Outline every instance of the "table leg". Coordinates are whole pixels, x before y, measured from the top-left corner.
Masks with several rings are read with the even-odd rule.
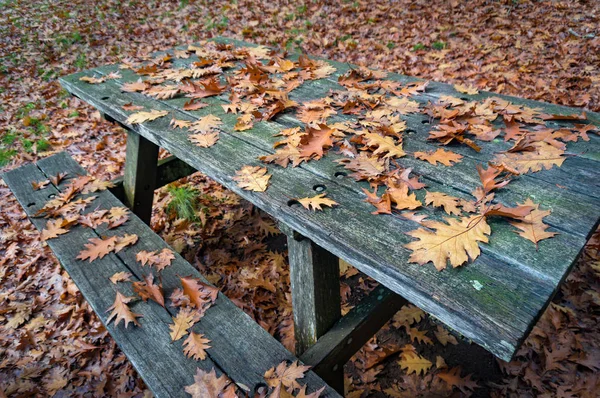
[[[338,258],[309,240],[295,233],[290,233],[287,240],[290,269],[290,274],[293,310],[296,342],[296,355],[300,355],[317,342],[318,338],[325,334],[341,317],[341,308],[339,262]],[[326,381],[330,386],[343,394],[344,390],[343,365],[338,367],[335,372],[331,373]]]
[[[123,182],[125,197],[127,206],[147,224],[149,225],[151,219],[153,199],[156,181],[158,156],[158,146],[133,131],[127,130],[127,137],[126,160]]]

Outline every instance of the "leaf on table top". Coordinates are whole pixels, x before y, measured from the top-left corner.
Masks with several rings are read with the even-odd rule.
[[[403,182],[396,184],[389,180],[387,189],[385,194],[388,194],[391,200],[395,204],[395,208],[399,210],[404,210],[406,209],[413,210],[423,205],[420,201],[419,201],[414,193],[409,193],[409,189],[408,185]]]
[[[194,379],[194,383],[185,387],[185,392],[191,395],[192,398],[231,398],[235,397],[235,393],[234,386],[224,373],[219,377],[217,377],[214,367],[210,372],[206,372],[198,367]]]
[[[422,265],[428,262],[432,262],[436,268],[440,271],[446,268],[448,260],[453,267],[461,266],[470,259],[475,260],[480,254],[479,242],[487,243],[491,230],[483,215],[458,218],[445,218],[446,223],[438,221],[424,221],[422,225],[435,230],[435,232],[421,228],[408,232],[408,235],[418,239],[404,246],[413,251],[410,256],[409,261]]]
[[[116,284],[120,282],[129,282],[132,275],[130,272],[121,271],[116,273],[112,275],[109,279],[113,284]]]
[[[81,81],[83,81],[92,84],[98,84],[103,83],[108,79],[104,76],[100,77],[99,78],[87,76],[83,76],[78,79]]]
[[[370,156],[365,152],[360,152],[357,156],[351,159],[345,158],[334,161],[337,163],[343,164],[345,168],[354,172],[355,173],[348,175],[358,181],[365,180],[369,181],[378,178],[385,170],[385,161],[375,156]]]
[[[296,199],[302,206],[309,210],[317,211],[317,210],[321,211],[323,210],[322,206],[331,207],[338,205],[338,203],[331,199],[325,197],[327,193],[322,193],[315,196]]]
[[[272,387],[276,387],[281,384],[287,388],[296,389],[302,388],[296,380],[303,378],[305,374],[310,368],[310,366],[300,365],[297,360],[287,365],[286,361],[281,362],[280,364],[267,370],[264,375],[264,378],[268,386]]]
[[[125,123],[130,124],[138,124],[143,123],[148,121],[152,121],[165,116],[170,112],[166,111],[152,110],[150,111],[144,111],[135,113],[129,116]]]
[[[427,206],[431,204],[435,207],[443,207],[444,211],[448,214],[460,215],[461,211],[458,207],[460,203],[459,199],[445,194],[440,192],[427,192],[425,198],[425,202]]]
[[[48,179],[45,180],[37,182],[31,182],[32,188],[35,191],[39,190],[44,188],[50,184],[50,180]]]
[[[158,285],[154,284],[154,276],[151,272],[144,277],[144,281],[137,281],[132,283],[132,286],[135,292],[139,295],[142,300],[146,301],[150,299],[154,301],[163,307],[165,307],[164,295],[162,288],[162,284],[159,283]]]
[[[196,110],[201,109],[208,106],[209,104],[201,102],[200,100],[192,99],[191,100],[184,103],[183,110],[188,111],[192,111]]]
[[[318,160],[324,155],[324,151],[332,147],[333,145],[333,134],[335,130],[330,128],[325,124],[319,124],[317,128],[307,126],[305,130],[305,134],[301,136],[300,144],[298,148],[300,151],[300,156],[307,159],[311,159],[312,158]]]
[[[77,257],[77,259],[84,260],[89,259],[89,262],[91,262],[98,258],[102,258],[114,250],[117,240],[117,236],[113,236],[105,239],[97,238],[92,238],[88,240],[89,243],[85,244],[85,249],[81,251]]]
[[[474,389],[479,387],[475,381],[471,379],[471,375],[467,375],[464,379],[460,375],[461,371],[461,367],[454,367],[449,370],[440,372],[436,375],[441,379],[447,383],[451,388],[457,387],[465,394],[469,394],[468,390],[473,391]]]
[[[397,112],[404,115],[412,113],[419,113],[419,106],[418,102],[408,99],[410,98],[404,97],[392,96],[386,100],[387,105],[391,107]]]
[[[125,82],[121,88],[122,91],[127,92],[141,92],[145,90],[149,87],[149,84],[139,79],[139,80],[135,82],[126,83]]]
[[[112,311],[112,312],[107,320],[108,325],[114,318],[115,322],[115,326],[119,326],[118,325],[122,319],[125,324],[125,328],[127,328],[129,323],[133,322],[133,324],[139,326],[137,319],[143,315],[133,313],[129,308],[127,304],[133,300],[133,297],[127,297],[117,291],[116,296],[114,303],[106,312]]]
[[[176,341],[187,335],[189,330],[197,321],[197,314],[192,311],[188,309],[181,309],[175,317],[172,317],[173,323],[169,325],[170,329],[170,336],[172,341]]]
[[[371,214],[391,214],[391,199],[389,194],[385,193],[380,197],[377,196],[377,188],[375,188],[375,191],[371,193],[371,192],[364,188],[363,187],[363,192],[366,194],[367,198],[365,202],[369,203],[376,207],[376,210]]]
[[[408,374],[414,373],[418,375],[422,374],[425,375],[429,370],[433,364],[432,362],[414,352],[410,351],[404,351],[401,355],[398,363],[403,371],[405,368]]]
[[[191,127],[192,123],[191,121],[174,119],[174,118],[170,121],[169,126],[176,128],[182,129]]]
[[[128,111],[136,111],[144,109],[144,107],[143,106],[135,105],[133,103],[130,103],[122,105],[122,109]]]
[[[206,357],[206,349],[211,348],[208,344],[210,340],[205,338],[202,334],[191,332],[187,339],[183,342],[184,349],[184,353],[186,357],[190,357],[196,360],[204,360]]]
[[[458,92],[470,95],[475,95],[479,93],[478,88],[473,85],[456,84],[453,86]]]
[[[143,92],[145,94],[160,100],[170,99],[174,97],[180,92],[180,88],[177,86],[168,85],[164,86],[153,86]]]
[[[402,148],[401,144],[396,144],[392,137],[388,136],[385,137],[380,135],[377,133],[365,132],[363,135],[366,140],[365,146],[370,147],[377,147],[373,152],[374,155],[383,155],[383,158],[399,158],[405,156],[405,153]]]
[[[219,131],[212,131],[214,132],[193,134],[188,136],[189,140],[197,146],[203,148],[207,148],[213,146],[219,139]]]
[[[253,128],[253,122],[254,118],[252,114],[243,114],[237,118],[236,125],[235,123],[234,130],[237,131],[245,131]]]
[[[560,167],[565,160],[564,154],[564,150],[557,148],[553,145],[543,142],[534,142],[530,145],[535,149],[532,151],[497,154],[492,161],[497,164],[502,164],[514,169],[520,173],[538,172],[544,169],[549,171],[554,166]]]
[[[431,151],[427,152],[415,152],[414,156],[419,159],[424,160],[435,166],[436,166],[438,162],[446,166],[451,166],[455,163],[460,162],[463,156],[454,152],[438,148],[435,152]]]
[[[266,168],[258,166],[252,166],[246,165],[236,172],[236,176],[233,177],[233,180],[237,181],[238,185],[243,189],[258,192],[265,192],[268,186],[271,176]]]
[[[521,221],[512,221],[511,224],[512,225],[519,229],[519,231],[515,231],[521,236],[533,242],[538,248],[538,242],[544,239],[550,238],[556,235],[556,232],[547,231],[548,225],[543,223],[543,218],[551,214],[550,210],[539,210],[539,204],[534,203],[529,197],[521,206],[529,206],[533,208],[529,214],[523,217]]]
[[[190,131],[200,133],[207,133],[214,129],[218,128],[222,123],[220,118],[211,114],[203,117],[192,123],[191,128],[190,126]]]
[[[53,185],[58,186],[65,178],[68,174],[69,173],[64,172],[60,172],[53,176],[51,176],[49,177],[50,183],[51,181]]]
[[[136,255],[136,260],[141,262],[142,266],[148,265],[156,267],[158,271],[162,271],[165,268],[170,265],[172,261],[175,257],[172,251],[168,248],[163,248],[160,252],[154,251],[147,251],[143,250],[138,252]]]
[[[119,252],[126,247],[135,244],[138,240],[138,236],[135,234],[124,234],[126,235],[116,237],[117,239],[115,245],[114,252],[117,253]]]
[[[57,237],[70,231],[67,229],[62,228],[71,224],[73,224],[62,218],[56,219],[47,221],[45,228],[41,231],[41,240],[44,241]]]
[[[500,189],[507,185],[511,181],[507,178],[502,179],[504,180],[499,181],[495,180],[502,174],[502,169],[493,165],[489,165],[488,169],[484,169],[483,166],[478,164],[476,167],[480,180],[481,180],[484,192],[484,196],[496,189]]]
[[[285,168],[291,162],[293,167],[298,166],[302,161],[299,149],[288,144],[284,147],[278,148],[274,153],[270,155],[262,156],[259,158],[262,162],[269,163],[275,163]]]

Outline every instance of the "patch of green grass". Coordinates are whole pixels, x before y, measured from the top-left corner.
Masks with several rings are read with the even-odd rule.
[[[303,5],[298,7],[297,6],[296,11],[298,14],[302,14],[306,13],[307,9],[307,5]]]
[[[347,34],[342,36],[339,38],[339,41],[343,41],[342,42],[346,41],[350,39],[352,39],[352,35],[351,34]]]
[[[48,150],[51,146],[48,140],[44,139],[41,139],[36,141],[36,145],[37,151],[43,152],[44,151]]]
[[[12,149],[4,149],[0,148],[0,167],[2,167],[9,163],[10,159],[17,153],[17,151]]]
[[[74,63],[75,66],[80,69],[84,69],[87,65],[87,61],[86,56],[84,53],[80,53]]]
[[[68,117],[73,118],[73,117],[77,117],[79,116],[79,112],[77,111],[73,111],[69,113],[68,116]]]
[[[24,105],[17,110],[16,115],[18,119],[22,119],[27,116],[28,116],[30,112],[34,109],[35,109],[36,105],[35,103],[29,103],[25,105]]]
[[[24,139],[21,139],[21,143],[23,147],[26,152],[31,152],[33,147],[34,142],[32,140],[26,139],[22,138]]]
[[[15,141],[17,137],[17,133],[16,132],[12,130],[8,130],[6,134],[1,138],[2,143],[8,146],[12,145]]]
[[[445,48],[446,47],[446,43],[442,41],[437,41],[432,44],[432,48],[436,50],[441,50]]]
[[[420,43],[415,44],[412,49],[413,51],[417,51],[424,50],[426,48],[424,44],[419,42]]]
[[[391,41],[387,41],[389,42],[386,45],[386,47],[390,49],[394,49],[396,46],[397,45],[393,42]]]
[[[177,187],[173,186],[168,186],[167,190],[172,197],[167,207],[167,212],[175,212],[178,218],[186,219],[190,221],[197,221],[198,217],[196,213],[196,208],[198,204],[198,193],[195,189],[184,186]]]

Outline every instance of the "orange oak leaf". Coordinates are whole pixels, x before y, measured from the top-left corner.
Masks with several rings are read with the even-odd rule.
[[[459,154],[439,148],[434,152],[415,152],[414,156],[419,159],[425,160],[431,164],[436,166],[438,162],[446,166],[451,166],[455,163],[460,162],[463,156]]]
[[[302,136],[299,147],[301,157],[309,159],[312,158],[319,160],[323,155],[325,150],[331,148],[333,145],[333,136],[334,130],[323,124],[319,124],[318,129],[308,126],[306,128],[306,133]]]
[[[455,84],[454,87],[458,92],[470,95],[475,95],[479,93],[478,89],[474,86],[473,85]]]
[[[115,322],[115,326],[119,326],[118,325],[122,319],[125,324],[125,328],[127,328],[129,323],[133,322],[133,324],[139,326],[137,318],[143,315],[133,313],[129,308],[127,304],[133,300],[133,297],[127,297],[123,295],[117,291],[116,296],[114,303],[106,312],[112,311],[112,312],[107,320],[107,324],[111,322],[114,318]]]
[[[220,118],[211,114],[209,114],[199,119],[195,122],[193,122],[190,128],[190,131],[198,133],[206,133],[210,132],[214,129],[218,128],[222,123]]]
[[[130,281],[132,274],[128,272],[122,271],[123,272],[118,272],[114,274],[109,278],[110,280],[113,284],[117,284],[119,282],[125,282]]]
[[[444,211],[448,214],[460,215],[462,211],[458,208],[460,201],[458,198],[453,197],[440,192],[427,192],[425,198],[425,202],[427,205],[431,204],[435,207],[443,207]]]
[[[300,389],[301,387],[297,380],[303,378],[306,371],[310,370],[310,366],[300,365],[299,361],[295,361],[288,365],[286,361],[282,361],[277,367],[273,367],[266,371],[264,375],[264,378],[268,386],[272,387],[276,387],[280,384],[290,389]]]
[[[165,307],[164,295],[162,288],[162,284],[154,285],[154,277],[152,273],[150,273],[144,277],[144,281],[137,281],[132,283],[132,286],[135,292],[139,295],[142,300],[146,301],[150,299],[154,301],[163,307]]]
[[[93,238],[89,239],[89,243],[85,244],[85,249],[81,251],[77,257],[77,259],[84,260],[89,259],[89,262],[91,262],[98,258],[102,258],[109,253],[114,250],[117,240],[117,236],[113,236],[105,239],[97,238]]]
[[[215,287],[207,284],[194,277],[180,277],[183,288],[183,293],[188,297],[190,301],[196,308],[200,309],[204,308],[207,304],[211,304],[215,302],[218,296],[219,290]]]
[[[458,341],[457,340],[454,336],[450,334],[446,328],[438,324],[437,329],[434,333],[438,341],[444,346],[448,345],[446,344],[458,345]]]
[[[252,114],[243,114],[237,118],[237,121],[234,127],[235,132],[236,131],[245,131],[250,129],[253,128],[253,122],[254,118]]]
[[[124,83],[122,87],[121,88],[122,91],[129,92],[141,92],[145,90],[149,87],[149,84],[139,79],[138,81],[129,83]]]
[[[468,390],[473,391],[474,389],[479,387],[476,382],[471,379],[471,375],[467,375],[464,379],[460,375],[461,371],[461,367],[454,367],[447,371],[438,372],[437,376],[448,384],[452,388],[457,387],[465,394],[469,394]]]
[[[44,241],[57,237],[70,231],[67,229],[62,228],[71,224],[66,220],[62,218],[56,219],[47,221],[46,226],[41,233],[41,240]]]
[[[122,109],[126,110],[127,111],[136,111],[144,109],[144,107],[143,106],[135,105],[132,103],[128,103],[123,105],[122,104]]]
[[[191,142],[202,148],[207,148],[213,146],[219,139],[219,132],[213,131],[214,132],[193,134],[188,137]]]
[[[206,349],[211,348],[208,344],[210,340],[205,338],[202,334],[191,332],[187,339],[183,342],[184,349],[184,353],[186,357],[190,357],[196,360],[204,360],[206,357]]]
[[[219,377],[217,377],[214,367],[210,372],[205,372],[203,369],[197,368],[193,384],[185,387],[185,391],[193,397],[191,398],[217,398],[234,397],[235,393],[233,385],[224,373]]]
[[[421,344],[433,345],[433,340],[426,335],[427,331],[428,330],[420,330],[416,328],[410,327],[406,327],[407,332],[412,342],[413,341],[417,340],[416,341]]]
[[[147,265],[156,267],[158,271],[162,271],[165,268],[170,265],[172,261],[175,257],[172,251],[168,248],[163,248],[160,252],[152,251],[139,251],[136,255],[136,260],[141,262],[143,266]]]
[[[176,341],[187,335],[189,330],[197,321],[197,315],[192,311],[188,309],[181,309],[175,317],[172,317],[173,323],[169,325],[170,329],[170,334],[172,341]]]
[[[243,189],[258,192],[265,192],[268,186],[271,176],[266,168],[258,166],[247,166],[242,166],[242,169],[238,170],[233,178],[233,180],[237,181],[239,186]]]
[[[549,170],[554,166],[560,167],[565,160],[564,154],[564,150],[542,141],[543,142],[534,142],[530,145],[535,149],[533,151],[509,153],[501,153],[496,155],[492,162],[499,164],[504,164],[514,169],[520,173],[538,172],[544,169]]]
[[[323,210],[322,206],[332,207],[338,205],[338,203],[331,199],[325,197],[327,193],[322,193],[315,196],[296,199],[302,206],[309,210],[317,211],[317,210],[321,211]]]
[[[366,194],[367,198],[365,201],[371,204],[376,207],[376,211],[372,212],[372,214],[391,214],[391,199],[389,194],[385,193],[380,197],[377,196],[377,189],[376,187],[373,193],[363,188],[363,192]]]
[[[114,252],[117,253],[126,247],[135,244],[138,240],[138,236],[135,234],[125,234],[125,235],[121,237],[119,236],[115,237],[117,238],[115,245]]]
[[[402,148],[401,144],[396,144],[392,137],[388,136],[385,137],[380,135],[377,133],[365,132],[363,135],[366,141],[366,147],[377,147],[373,152],[374,155],[383,155],[383,158],[399,158],[405,156],[405,153]]]
[[[547,231],[549,226],[543,223],[543,218],[551,214],[550,210],[539,210],[539,204],[534,203],[529,197],[521,206],[527,206],[533,208],[528,215],[524,216],[521,221],[514,221],[510,224],[519,229],[518,234],[534,243],[538,249],[538,242],[544,239],[550,238],[556,235],[558,233]]]
[[[403,182],[397,185],[388,180],[388,187],[385,194],[388,194],[392,202],[395,203],[395,208],[401,210],[410,209],[408,210],[413,210],[423,205],[420,201],[419,201],[414,193],[409,193],[409,189],[408,185]]]
[[[413,251],[410,256],[409,261],[422,265],[428,262],[432,262],[436,268],[440,271],[446,268],[448,260],[453,267],[459,267],[470,259],[475,260],[480,254],[479,242],[487,243],[491,230],[483,215],[458,218],[446,218],[446,223],[438,221],[424,221],[423,225],[436,231],[427,230],[422,228],[408,232],[408,235],[418,239],[404,246]]]

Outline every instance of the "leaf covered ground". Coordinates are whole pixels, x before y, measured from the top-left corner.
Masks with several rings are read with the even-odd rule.
[[[95,177],[107,181],[122,174],[125,144],[124,131],[102,120],[97,112],[76,99],[69,98],[55,80],[58,76],[218,35],[222,35],[420,77],[493,91],[600,111],[600,58],[599,5],[594,2],[452,1],[290,2],[136,2],[45,2],[5,1],[0,4],[0,61],[0,165],[5,169],[66,149]],[[405,307],[345,368],[350,396],[448,396],[474,393],[499,396],[594,396],[599,387],[600,350],[596,321],[599,307],[600,243],[597,236],[591,240],[574,273],[567,280],[513,362],[498,364],[503,374],[481,371],[496,366],[482,353],[476,360],[456,350],[466,345],[413,307]],[[144,385],[70,281],[6,187],[1,182],[0,245],[0,388],[8,396],[48,396],[147,394]],[[217,184],[198,174],[156,192],[153,228],[235,302],[290,348],[293,344],[288,268],[282,236],[268,217]],[[341,288],[346,311],[374,286],[373,281],[344,266]]]

